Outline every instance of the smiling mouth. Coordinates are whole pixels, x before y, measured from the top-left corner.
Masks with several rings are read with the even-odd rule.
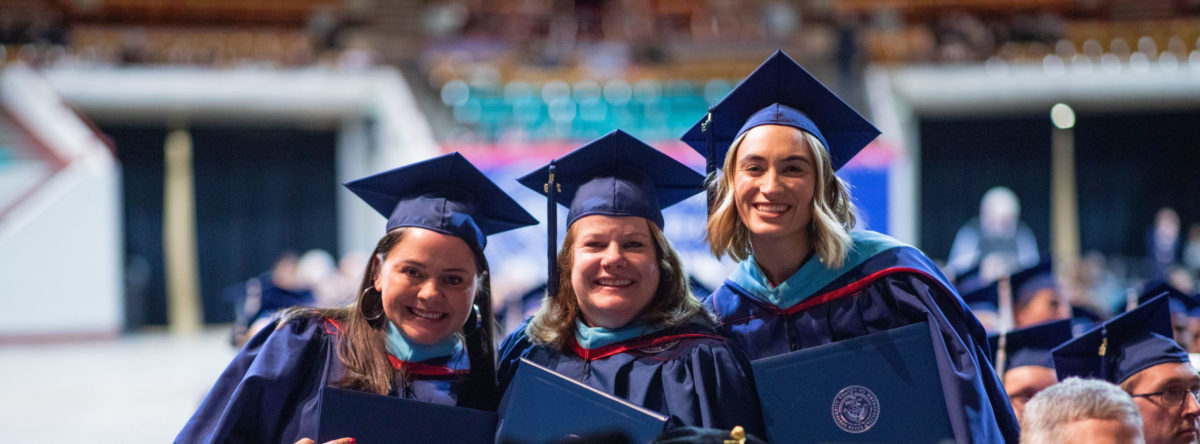
[[[776,204],[760,203],[756,203],[752,205],[756,211],[771,214],[777,214],[782,213],[790,209],[792,205],[784,204]]]
[[[424,310],[414,307],[409,306],[407,309],[409,313],[415,316],[423,319],[434,320],[439,320],[443,319],[448,316],[448,313],[442,312]]]
[[[593,282],[598,286],[609,287],[613,287],[620,288],[627,287],[633,284],[633,281],[628,279],[599,279]]]

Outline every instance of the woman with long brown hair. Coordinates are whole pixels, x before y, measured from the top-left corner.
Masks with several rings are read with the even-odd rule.
[[[280,318],[254,336],[237,355],[175,441],[179,442],[289,442],[316,437],[318,400],[321,387],[337,387],[440,404],[494,410],[496,401],[489,270],[483,251],[488,235],[533,224],[537,221],[457,152],[346,183],[347,187],[388,219],[385,236],[379,241],[366,268],[356,303],[344,308],[321,309],[295,308],[283,312]]]

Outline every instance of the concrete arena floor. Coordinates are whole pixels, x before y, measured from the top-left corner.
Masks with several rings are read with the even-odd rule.
[[[0,346],[0,421],[0,442],[85,442],[166,443],[173,439],[236,352],[226,341],[229,330],[225,327],[186,337],[177,337],[161,332],[126,335],[112,341],[68,344],[8,345]]]

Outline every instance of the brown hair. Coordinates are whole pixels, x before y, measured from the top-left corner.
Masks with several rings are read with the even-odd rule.
[[[381,316],[373,320],[367,319],[363,313],[363,307],[368,306],[373,311],[376,305],[382,308],[381,295],[374,287],[375,280],[381,270],[383,260],[403,238],[409,227],[399,227],[388,232],[377,244],[364,272],[356,302],[346,307],[317,309],[298,307],[284,311],[278,324],[281,328],[291,318],[303,316],[316,316],[340,322],[342,332],[337,337],[338,358],[346,368],[345,375],[334,384],[339,387],[379,394],[388,394],[395,388],[408,384],[407,375],[402,371],[395,370],[388,358],[386,343],[388,317]],[[492,343],[494,324],[491,315],[489,267],[482,250],[475,242],[466,241],[475,258],[479,282],[474,302],[479,311],[480,329],[470,323],[477,318],[471,315],[464,329],[466,336],[466,348],[470,351],[471,372],[467,386],[461,391],[460,397],[482,397],[494,392],[494,349]],[[474,401],[465,403],[460,399],[459,405],[471,405]]]
[[[646,219],[646,222],[653,237],[660,276],[654,299],[635,317],[634,321],[661,328],[678,327],[698,318],[711,325],[716,322],[713,318],[690,293],[687,275],[683,269],[680,257],[658,226]],[[567,229],[557,260],[559,272],[559,294],[553,298],[545,297],[539,310],[533,317],[526,328],[526,333],[536,343],[553,346],[564,351],[574,334],[579,313],[579,304],[571,282],[571,273],[574,263],[573,246],[577,232],[573,225]]]
[[[805,131],[797,130],[805,144],[811,152],[815,163],[816,179],[811,221],[807,227],[807,233],[818,259],[828,268],[841,268],[851,245],[849,233],[857,223],[856,212],[848,187],[833,171],[831,159],[826,149],[817,137]],[[713,195],[714,207],[707,221],[705,237],[713,254],[719,258],[727,254],[734,259],[740,261],[749,257],[752,252],[751,234],[738,213],[732,186],[736,172],[736,159],[738,150],[748,131],[736,139],[727,153],[720,174],[709,179],[708,188]]]

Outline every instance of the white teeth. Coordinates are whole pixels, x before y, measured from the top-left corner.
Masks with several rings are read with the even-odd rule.
[[[620,280],[616,279],[600,279],[596,282],[602,286],[606,286],[621,287],[630,285],[634,281],[625,279]]]
[[[786,204],[755,204],[754,206],[757,210],[765,212],[774,213],[780,213],[786,211],[790,206]]]
[[[415,307],[408,307],[410,312],[411,313],[419,317],[426,319],[435,320],[440,320],[448,315],[446,313],[423,310]]]

